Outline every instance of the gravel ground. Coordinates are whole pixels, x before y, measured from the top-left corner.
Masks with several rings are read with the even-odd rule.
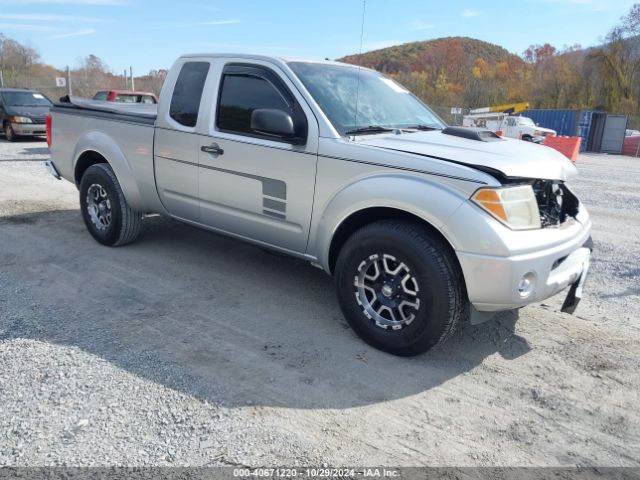
[[[145,236],[133,245],[116,249],[101,248],[86,232],[79,214],[75,186],[49,177],[42,163],[47,154],[43,142],[0,143],[0,466],[83,465],[317,465],[596,466],[640,466],[640,326],[638,322],[640,237],[640,161],[614,156],[580,156],[581,177],[573,186],[592,212],[596,250],[584,300],[575,316],[559,313],[560,297],[478,326],[465,326],[447,344],[419,357],[404,360],[373,350],[359,340],[347,326],[337,307],[331,279],[307,264],[158,217],[145,218]]]

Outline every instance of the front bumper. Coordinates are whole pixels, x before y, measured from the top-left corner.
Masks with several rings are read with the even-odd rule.
[[[519,231],[511,230],[481,210],[471,202],[465,202],[441,229],[454,248],[462,270],[469,300],[477,312],[493,312],[515,309],[533,303],[542,301],[558,293],[579,279],[589,259],[591,222],[588,213],[581,203],[575,219],[570,219],[561,226]],[[530,282],[531,288],[524,290],[527,295],[523,296],[520,288],[523,277]]]
[[[46,124],[26,123],[12,123],[11,125],[15,134],[21,136],[42,135],[46,134]]]
[[[470,301],[479,312],[491,312],[514,309],[533,303],[542,301],[560,292],[569,286],[575,284],[585,274],[589,264],[591,249],[589,231],[585,228],[580,235],[563,244],[538,252],[510,257],[499,257],[458,252],[458,257],[465,276]],[[526,278],[533,283],[532,288],[523,295],[520,290],[522,279]]]

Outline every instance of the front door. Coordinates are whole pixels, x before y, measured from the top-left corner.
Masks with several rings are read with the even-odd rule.
[[[310,110],[292,92],[294,87],[274,69],[264,65],[227,63],[222,70],[217,104],[212,111],[213,120],[209,132],[199,136],[200,155],[199,190],[201,218],[205,225],[249,239],[296,252],[305,252],[312,211],[317,158],[317,124]],[[290,116],[295,129],[295,137],[284,137],[257,130],[252,121],[253,112],[259,109],[277,110]]]
[[[505,135],[510,138],[520,138],[518,130],[517,125],[516,119],[512,117],[508,117],[505,121]]]

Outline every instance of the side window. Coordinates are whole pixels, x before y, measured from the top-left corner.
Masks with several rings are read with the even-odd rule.
[[[194,127],[197,122],[199,108],[204,86],[209,68],[209,62],[188,62],[183,65],[174,88],[169,111],[170,117],[182,125],[189,127]]]
[[[99,92],[94,96],[94,100],[102,101],[106,101],[107,97],[107,92]]]
[[[218,129],[240,133],[254,133],[251,127],[251,113],[257,109],[273,109],[282,110],[293,116],[292,108],[283,97],[279,90],[274,87],[270,82],[259,76],[235,74],[225,74],[223,79],[218,108],[217,125]]]

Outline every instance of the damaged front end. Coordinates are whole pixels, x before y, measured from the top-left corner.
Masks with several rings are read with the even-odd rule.
[[[531,184],[537,201],[539,209],[541,225],[543,228],[548,227],[560,226],[570,218],[574,218],[578,215],[579,209],[579,200],[563,182],[548,180],[536,180]]]

